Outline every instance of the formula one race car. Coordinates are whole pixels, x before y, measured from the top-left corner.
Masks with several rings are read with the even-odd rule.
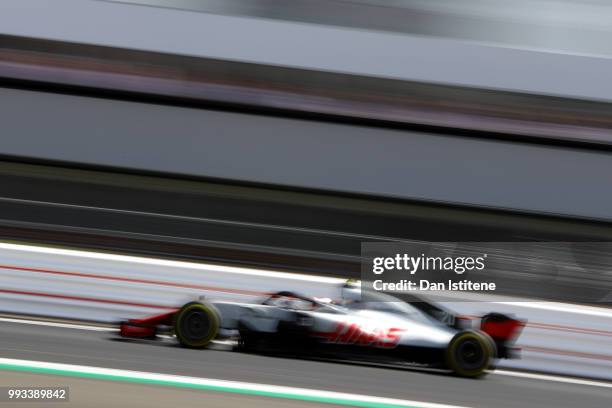
[[[248,352],[283,354],[299,357],[331,358],[382,364],[424,366],[449,370],[460,376],[475,377],[483,375],[494,363],[496,358],[515,358],[513,343],[526,322],[493,312],[479,319],[479,329],[467,328],[478,320],[460,317],[437,305],[419,298],[406,302],[382,293],[370,293],[367,301],[359,301],[361,292],[352,285],[344,285],[342,302],[336,303],[326,300],[305,297],[291,292],[280,292],[271,295],[258,304],[227,302],[190,302],[171,312],[142,319],[134,319],[120,323],[120,336],[132,338],[153,338],[164,329],[174,334],[180,345],[191,348],[205,348],[223,332],[237,334],[236,349]]]

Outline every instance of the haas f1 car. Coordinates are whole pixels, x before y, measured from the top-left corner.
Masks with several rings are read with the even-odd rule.
[[[222,335],[236,337],[236,350],[266,354],[282,354],[305,358],[329,358],[379,364],[423,366],[447,370],[461,376],[470,377],[482,376],[500,358],[514,358],[517,354],[513,344],[526,322],[502,314],[491,313],[478,319],[461,317],[438,305],[417,297],[406,302],[382,293],[368,293],[368,301],[361,301],[361,289],[347,284],[342,289],[342,301],[335,303],[327,299],[308,298],[291,292],[281,292],[270,295],[258,304],[217,301],[190,302],[175,310],[164,314],[121,322],[119,332],[122,337],[149,339],[164,331],[172,333],[182,346],[190,348],[205,348]]]

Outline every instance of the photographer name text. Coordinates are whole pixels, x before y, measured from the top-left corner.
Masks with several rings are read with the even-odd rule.
[[[475,282],[468,280],[441,282],[432,282],[422,279],[417,282],[406,280],[401,280],[398,282],[385,282],[381,280],[375,280],[372,284],[374,290],[387,292],[388,291],[465,291],[496,291],[496,284],[493,282]]]

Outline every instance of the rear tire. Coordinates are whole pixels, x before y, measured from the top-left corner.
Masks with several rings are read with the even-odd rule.
[[[479,377],[483,375],[488,368],[490,368],[495,354],[495,351],[490,341],[479,333],[474,331],[464,331],[457,334],[451,341],[446,351],[446,359],[447,365],[455,374],[465,377]]]
[[[191,302],[184,305],[176,314],[174,320],[174,331],[178,341],[183,347],[194,348],[205,348],[217,336],[220,325],[220,319],[216,310],[211,305],[198,302]]]

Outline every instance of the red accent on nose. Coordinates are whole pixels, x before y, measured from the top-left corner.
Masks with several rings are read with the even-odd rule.
[[[122,323],[120,326],[120,334],[122,337],[141,338],[147,338],[155,336],[155,327],[135,326],[128,323]]]

